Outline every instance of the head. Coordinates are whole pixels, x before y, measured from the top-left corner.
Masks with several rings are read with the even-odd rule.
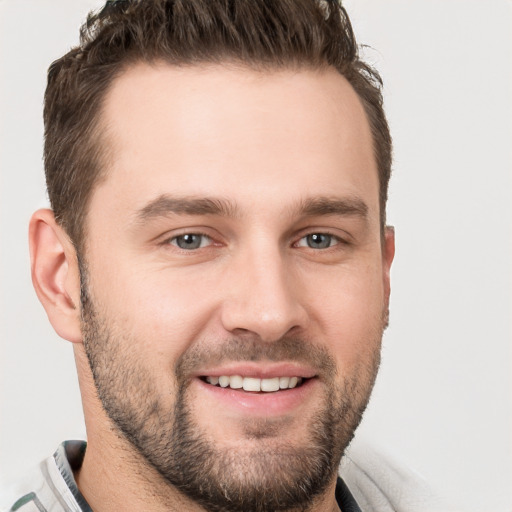
[[[49,194],[55,218],[48,212],[34,216],[31,230],[34,283],[57,332],[75,343],[82,387],[95,389],[83,396],[89,432],[112,432],[142,462],[138,471],[162,490],[166,485],[209,510],[284,510],[309,506],[333,486],[337,465],[357,426],[368,401],[380,360],[380,340],[387,321],[390,267],[394,250],[393,233],[385,228],[385,207],[390,169],[390,138],[383,110],[378,76],[360,60],[348,18],[338,3],[307,0],[260,1],[112,1],[83,27],[81,44],[51,66],[45,104],[45,161]]]

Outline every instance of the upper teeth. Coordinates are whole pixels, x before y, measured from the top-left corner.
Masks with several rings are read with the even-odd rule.
[[[246,391],[261,392],[272,392],[277,391],[280,389],[290,389],[295,387],[302,382],[302,378],[298,377],[279,377],[262,379],[250,377],[244,377],[237,375],[232,376],[206,377],[206,381],[213,385],[218,385],[223,388],[228,387],[235,389],[242,389]]]

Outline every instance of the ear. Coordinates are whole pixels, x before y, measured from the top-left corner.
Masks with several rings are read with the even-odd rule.
[[[390,290],[390,271],[391,265],[393,261],[395,253],[395,232],[394,227],[390,226],[386,226],[384,236],[383,246],[382,250],[383,250],[382,256],[383,260],[383,270],[384,288],[386,304],[387,306],[389,304]]]
[[[80,325],[80,282],[77,255],[73,244],[63,229],[57,224],[53,212],[48,209],[42,209],[35,212],[30,220],[29,237],[32,282],[38,297],[44,308],[53,327],[59,336],[74,343],[80,343],[82,339]]]

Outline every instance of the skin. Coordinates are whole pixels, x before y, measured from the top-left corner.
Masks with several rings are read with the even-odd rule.
[[[278,450],[287,444],[301,448],[310,439],[310,423],[320,411],[329,391],[339,392],[352,382],[357,388],[356,405],[363,409],[371,390],[387,316],[389,293],[389,272],[394,254],[394,234],[389,228],[382,237],[379,221],[378,178],[369,127],[359,99],[347,81],[333,69],[262,72],[232,66],[188,67],[136,64],[115,81],[106,99],[102,120],[111,150],[107,177],[93,190],[86,221],[86,261],[89,295],[129,360],[151,371],[156,395],[171,409],[176,399],[177,384],[172,371],[184,356],[197,348],[221,354],[226,341],[231,338],[269,346],[293,337],[315,345],[328,354],[336,367],[331,380],[317,367],[311,384],[297,402],[281,410],[270,398],[271,416],[278,427],[271,437],[248,436],[248,423],[263,430],[266,416],[259,410],[248,412],[228,401],[216,402],[196,375],[215,371],[216,363],[207,360],[184,378],[194,423],[219,450],[228,453],[242,451],[250,457],[263,448]],[[70,241],[48,210],[40,210],[32,217],[30,231],[33,283],[57,333],[74,344],[89,443],[82,468],[75,476],[80,489],[94,510],[204,510],[167,484],[118,430],[102,407],[84,349],[80,307],[80,283],[77,256]],[[178,214],[153,207],[161,197],[185,199],[212,198],[227,201],[232,209],[225,213]],[[334,476],[310,510],[335,511]],[[354,211],[305,211],[304,204],[322,200],[356,207]],[[207,235],[198,250],[179,249],[176,237],[189,233]],[[307,246],[315,232],[329,235],[331,246],[324,249]],[[259,360],[256,371],[263,372],[272,363]],[[289,356],[284,363],[297,364]]]

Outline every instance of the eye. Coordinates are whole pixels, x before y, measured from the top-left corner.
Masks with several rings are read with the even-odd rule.
[[[205,247],[211,244],[212,240],[207,235],[201,234],[188,233],[171,238],[169,242],[172,245],[176,246],[181,249],[186,250],[193,250]]]
[[[325,233],[312,233],[300,239],[296,246],[301,247],[308,247],[314,249],[325,249],[331,247],[340,243],[340,240],[336,237],[332,235]]]

